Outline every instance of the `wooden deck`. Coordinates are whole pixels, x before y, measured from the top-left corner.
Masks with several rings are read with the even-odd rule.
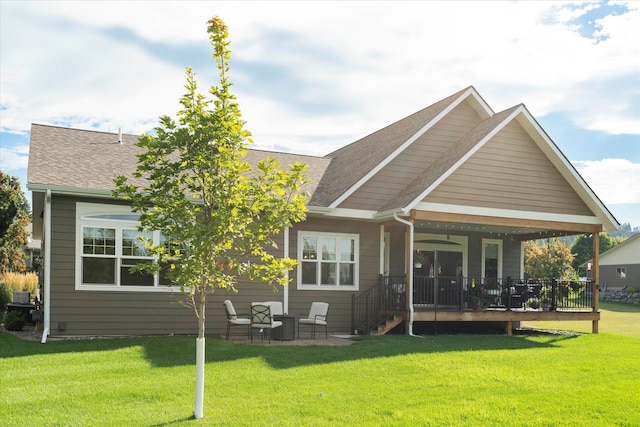
[[[514,309],[509,310],[503,309],[463,310],[433,310],[433,308],[428,308],[416,307],[414,313],[414,321],[435,322],[440,321],[445,322],[505,322],[506,333],[511,336],[514,322],[527,321],[592,321],[592,333],[598,333],[598,322],[600,319],[600,311],[570,311],[566,310],[548,311],[536,310]]]

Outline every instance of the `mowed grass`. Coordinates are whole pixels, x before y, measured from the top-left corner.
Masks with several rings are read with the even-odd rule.
[[[594,335],[442,335],[419,338],[403,336],[359,337],[351,347],[257,345],[230,343],[212,337],[207,339],[205,419],[193,421],[195,337],[166,337],[53,341],[43,344],[21,340],[0,331],[0,426],[170,426],[193,425],[238,426],[439,426],[470,425],[503,426],[640,426],[640,351],[640,337],[605,333]]]
[[[601,318],[598,325],[599,333],[614,333],[640,337],[640,304],[631,304],[615,302],[603,301],[600,304],[600,310]],[[537,322],[526,322],[525,326],[530,326],[535,328],[551,330],[562,330],[579,332],[584,333],[591,333],[592,328],[590,322],[580,321],[571,322],[569,321],[555,321],[551,322],[543,321]]]

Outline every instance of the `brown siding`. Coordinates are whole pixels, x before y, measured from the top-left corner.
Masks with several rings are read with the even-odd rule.
[[[512,122],[496,135],[461,166],[428,196],[424,201],[469,206],[580,215],[591,215],[593,214],[544,154],[517,122]]]
[[[175,294],[147,292],[115,291],[111,292],[75,290],[75,201],[97,202],[101,201],[54,196],[52,202],[51,293],[51,335],[122,335],[197,334],[197,322],[193,312],[178,303],[182,296],[177,289]],[[374,285],[378,279],[379,239],[379,225],[354,221],[310,219],[290,231],[290,256],[295,259],[297,251],[297,230],[360,234],[360,291]],[[231,299],[239,313],[249,313],[251,301],[283,300],[283,288],[274,293],[272,286],[261,283],[242,281],[237,285],[238,293],[219,289],[208,298],[207,313],[207,334],[222,334],[226,329],[226,318],[221,304],[224,299]],[[330,304],[329,331],[348,332],[351,325],[351,297],[354,292],[346,291],[322,291],[296,290],[296,271],[292,270],[289,275],[293,279],[289,291],[289,313],[296,315],[307,313],[312,301],[325,301]],[[284,248],[280,240],[278,252]],[[234,328],[233,333],[240,333],[239,328]],[[63,323],[66,330],[59,330]]]
[[[76,199],[54,195],[52,199],[51,256],[51,297],[50,316],[51,335],[125,335],[178,333],[187,334],[197,332],[197,325],[194,315],[188,310],[177,303],[174,296],[164,293],[136,292],[119,292],[79,291],[75,290],[75,241],[76,235],[75,212]],[[64,325],[65,331],[59,330]],[[81,200],[91,202],[96,200]]]
[[[480,122],[480,118],[470,105],[465,102],[458,106],[420,137],[407,149],[398,156],[340,205],[343,208],[378,210],[394,197],[443,154],[453,144],[472,128]]]
[[[360,242],[359,255],[359,291],[301,290],[296,289],[296,277],[297,271],[291,271],[292,282],[289,295],[289,312],[295,314],[308,313],[311,302],[316,301],[323,301],[329,303],[329,330],[344,332],[349,332],[351,327],[351,305],[352,295],[360,293],[376,284],[379,276],[379,225],[370,223],[337,219],[329,219],[311,218],[290,231],[290,256],[295,259],[297,252],[297,231],[311,231],[358,234]]]

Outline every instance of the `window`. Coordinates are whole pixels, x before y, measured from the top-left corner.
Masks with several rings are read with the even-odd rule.
[[[503,244],[502,240],[488,239],[483,239],[482,244],[482,277],[486,279],[491,279],[502,280],[502,250]]]
[[[348,290],[352,291],[358,289],[358,253],[359,239],[358,235],[311,232],[298,232],[298,289],[319,289]]]
[[[616,268],[616,277],[619,279],[626,279],[626,267]]]
[[[117,205],[106,205],[86,203],[77,203],[76,213],[77,217],[77,232],[76,289],[107,290],[167,290],[168,281],[162,273],[154,275],[143,272],[130,272],[131,268],[139,264],[147,263],[153,260],[145,248],[144,239],[172,247],[177,244],[158,232],[143,232],[136,230],[138,223],[138,215],[132,214],[129,207]]]

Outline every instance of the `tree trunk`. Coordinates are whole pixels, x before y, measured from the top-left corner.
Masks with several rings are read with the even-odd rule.
[[[196,344],[196,394],[195,403],[194,418],[199,419],[203,418],[204,385],[205,373],[205,314],[206,294],[201,291],[199,301],[199,308],[197,312],[198,318],[198,336]]]

